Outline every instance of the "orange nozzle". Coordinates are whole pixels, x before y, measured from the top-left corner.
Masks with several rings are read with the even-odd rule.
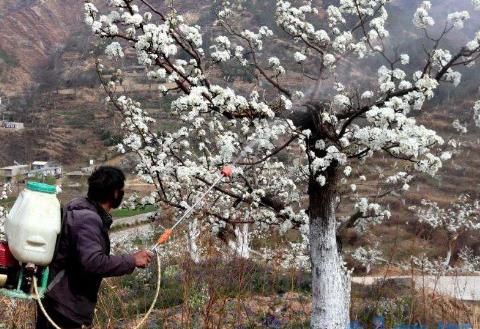
[[[233,173],[233,168],[230,166],[224,166],[221,171],[221,174],[225,177],[231,177]]]
[[[166,243],[171,235],[173,231],[172,229],[165,229],[165,230],[158,240],[158,245],[161,245]]]

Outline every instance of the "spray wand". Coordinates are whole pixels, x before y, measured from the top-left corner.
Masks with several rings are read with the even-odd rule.
[[[172,234],[174,229],[190,215],[193,211],[202,201],[215,186],[225,177],[231,177],[234,169],[230,166],[224,166],[221,171],[221,174],[210,186],[192,206],[187,209],[180,219],[176,221],[174,225],[170,228],[165,230],[159,238],[156,243],[152,248],[151,251],[156,252],[158,247],[166,243]]]

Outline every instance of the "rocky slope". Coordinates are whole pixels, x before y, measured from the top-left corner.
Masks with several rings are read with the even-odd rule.
[[[0,0],[0,89],[8,95],[12,95],[31,86],[35,81],[35,74],[46,62],[49,56],[59,47],[63,44],[68,37],[82,26],[81,22],[83,18],[82,11],[82,1],[74,0],[15,0]]]

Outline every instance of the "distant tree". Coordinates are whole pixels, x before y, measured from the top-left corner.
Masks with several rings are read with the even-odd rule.
[[[445,142],[436,132],[417,122],[425,102],[433,98],[440,84],[460,85],[461,80],[460,67],[471,67],[480,55],[480,32],[462,47],[454,51],[440,48],[446,35],[454,35],[470,17],[467,11],[451,13],[440,32],[433,32],[435,21],[430,15],[431,3],[425,0],[414,13],[413,23],[425,37],[417,45],[425,50],[425,63],[410,63],[410,55],[394,50],[386,24],[389,16],[387,0],[341,0],[338,5],[320,5],[307,1],[274,0],[274,12],[262,12],[259,26],[250,13],[261,3],[257,1],[222,1],[214,25],[203,27],[191,25],[171,7],[153,6],[146,0],[109,0],[107,4],[109,12],[102,15],[92,2],[86,4],[86,20],[95,34],[109,42],[105,52],[111,58],[123,58],[130,47],[135,53],[139,64],[145,67],[148,77],[159,84],[159,91],[151,97],[174,96],[169,114],[184,124],[178,129],[166,129],[157,134],[153,120],[137,101],[116,93],[116,82],[102,79],[110,99],[123,117],[124,139],[119,146],[120,152],[136,152],[138,159],[138,176],[156,186],[156,191],[144,202],[161,203],[184,211],[219,175],[219,169],[226,164],[236,164],[233,179],[224,179],[203,204],[207,220],[200,223],[217,234],[229,227],[244,237],[246,223],[252,235],[261,236],[274,229],[282,233],[297,228],[302,236],[301,242],[289,244],[283,251],[310,250],[312,277],[312,328],[347,328],[349,318],[350,288],[349,274],[344,268],[336,237],[339,231],[353,226],[364,230],[390,216],[390,212],[375,201],[395,190],[407,190],[415,171],[434,176],[450,154],[444,152]],[[359,83],[344,76],[348,70],[362,71],[363,63],[373,63],[372,58],[382,61],[375,78],[365,76]],[[227,61],[241,65],[254,83],[241,87],[228,79]],[[351,217],[337,218],[337,208],[346,198],[341,192],[347,185],[356,201],[355,210]],[[368,177],[367,161],[377,155],[397,160],[374,177]],[[357,183],[377,181],[378,189],[370,199],[357,191]],[[204,50],[203,30],[212,34],[212,46]],[[322,95],[322,102],[304,95],[305,90],[311,95]],[[276,26],[264,26],[268,21],[274,21]],[[477,125],[480,108],[479,104],[476,108]]]
[[[425,224],[434,230],[439,230],[444,232],[447,237],[447,253],[443,265],[444,269],[448,269],[451,264],[452,255],[454,251],[458,239],[461,234],[471,231],[475,231],[480,229],[480,201],[472,199],[469,195],[463,194],[454,202],[445,208],[440,207],[437,203],[427,200],[422,200],[421,206],[415,206],[411,207],[420,223]]]

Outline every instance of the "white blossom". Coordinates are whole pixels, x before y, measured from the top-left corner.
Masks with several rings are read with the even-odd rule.
[[[480,10],[480,0],[472,0],[472,4],[474,5],[475,9],[476,10]]]
[[[342,94],[336,94],[333,100],[333,106],[336,108],[342,109],[346,108],[351,105],[351,103],[350,99],[346,96]]]
[[[270,57],[268,60],[269,67],[273,70],[275,75],[280,75],[285,74],[285,70],[280,64],[280,60],[276,57]]]
[[[435,23],[434,19],[430,16],[428,12],[431,8],[431,2],[429,1],[423,1],[422,5],[418,8],[417,9],[414,15],[413,23],[416,27],[421,28],[426,28],[434,25]]]
[[[105,53],[108,57],[113,58],[117,57],[122,58],[124,57],[124,53],[122,48],[120,44],[117,42],[113,42],[107,46],[105,52]]]
[[[452,124],[453,128],[458,131],[456,132],[463,133],[467,133],[468,131],[467,127],[466,126],[461,124],[461,122],[457,119],[455,119]]]
[[[408,54],[401,54],[400,56],[401,64],[404,65],[405,65],[409,64],[410,60],[410,58]]]
[[[460,29],[462,29],[464,26],[465,21],[467,21],[470,17],[470,15],[468,11],[463,11],[459,12],[456,12],[449,14],[447,19],[453,24],[455,28]]]
[[[216,61],[220,62],[224,62],[230,59],[231,54],[230,51],[231,44],[229,39],[225,36],[219,36],[215,38],[215,44],[210,48],[214,51],[211,54],[212,58]]]
[[[305,61],[307,57],[302,53],[298,52],[297,51],[294,55],[294,58],[297,63],[301,63]]]
[[[480,127],[480,101],[477,101],[474,106],[473,108],[474,112],[474,120],[477,127]]]
[[[361,96],[362,99],[368,99],[373,97],[374,95],[372,91],[365,91]]]
[[[367,274],[369,274],[373,266],[387,261],[381,256],[383,256],[382,252],[375,248],[371,248],[359,247],[352,253],[352,257],[362,265],[365,269]]]
[[[331,67],[336,61],[336,59],[334,55],[330,54],[325,54],[324,57],[324,63],[326,67]]]
[[[480,204],[478,200],[471,200],[470,196],[463,194],[447,208],[442,208],[435,202],[422,199],[421,206],[410,207],[415,213],[421,223],[427,224],[435,229],[439,228],[443,229],[449,233],[457,235],[464,230],[476,230],[480,229],[480,215],[479,217]]]

